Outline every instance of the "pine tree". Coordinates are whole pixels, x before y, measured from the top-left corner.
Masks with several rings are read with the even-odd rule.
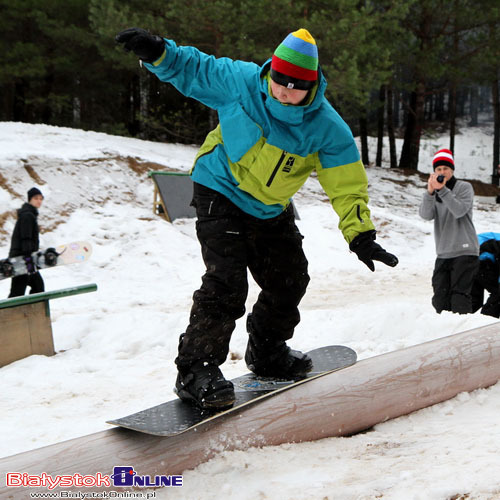
[[[327,94],[344,117],[355,131],[359,129],[361,136],[361,149],[362,159],[365,164],[369,163],[367,141],[369,118],[382,106],[378,98],[372,99],[373,94],[378,96],[380,87],[389,81],[393,73],[395,40],[404,38],[401,23],[413,1],[370,1],[342,0],[335,3],[334,7],[328,2],[318,2],[311,17],[311,24],[318,36],[320,48],[320,59],[329,83]],[[353,118],[358,120],[359,127],[355,125]]]
[[[408,76],[406,84],[410,94],[409,100],[406,104],[408,117],[405,130],[404,142],[400,159],[400,167],[416,169],[418,165],[419,146],[424,124],[424,109],[426,97],[432,92],[433,82],[440,81],[444,82],[450,92],[449,112],[451,117],[450,124],[450,146],[454,146],[456,91],[458,83],[470,81],[473,61],[486,47],[482,33],[488,22],[495,15],[490,2],[485,0],[482,7],[470,0],[422,0],[414,4],[404,25],[411,36],[411,44],[400,48],[398,62]]]

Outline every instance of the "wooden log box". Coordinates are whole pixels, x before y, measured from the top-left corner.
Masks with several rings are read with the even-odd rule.
[[[376,424],[449,399],[461,392],[488,387],[500,380],[500,322],[494,324],[360,361],[351,367],[323,376],[250,406],[206,423],[193,430],[171,438],[157,437],[120,429],[112,429],[5,458],[0,459],[0,476],[5,480],[6,471],[17,472],[59,474],[112,474],[113,466],[130,464],[141,475],[174,475],[195,467],[224,450],[246,449],[251,446],[278,445],[284,443],[310,441],[332,436],[347,436],[369,428]],[[0,489],[0,498],[26,498],[27,488],[4,488]]]

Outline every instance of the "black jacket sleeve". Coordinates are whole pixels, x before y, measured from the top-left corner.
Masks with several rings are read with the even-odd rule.
[[[19,220],[19,233],[21,244],[22,255],[29,256],[33,252],[37,250],[37,245],[34,237],[36,225],[36,220],[33,215],[28,213],[21,216]]]

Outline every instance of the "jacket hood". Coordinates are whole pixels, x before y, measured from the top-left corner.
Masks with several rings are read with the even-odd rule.
[[[29,213],[37,217],[39,213],[37,208],[32,205],[28,203],[24,203],[21,208],[17,210],[18,216]]]
[[[262,66],[260,71],[261,83],[261,90],[265,97],[265,105],[274,118],[288,123],[293,125],[297,125],[303,122],[305,115],[315,111],[321,106],[326,88],[327,82],[322,72],[320,67],[318,67],[318,82],[310,92],[314,92],[315,94],[311,102],[305,105],[298,106],[282,104],[269,93],[269,84],[267,76],[270,70],[271,59],[268,59]]]

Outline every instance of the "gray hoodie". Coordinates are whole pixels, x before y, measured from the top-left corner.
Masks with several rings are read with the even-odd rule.
[[[472,221],[473,201],[474,192],[471,184],[457,179],[450,190],[446,185],[438,193],[430,194],[426,190],[419,211],[420,216],[426,220],[434,220],[434,228],[437,258],[452,258],[465,255],[479,256],[479,247],[477,235]]]

